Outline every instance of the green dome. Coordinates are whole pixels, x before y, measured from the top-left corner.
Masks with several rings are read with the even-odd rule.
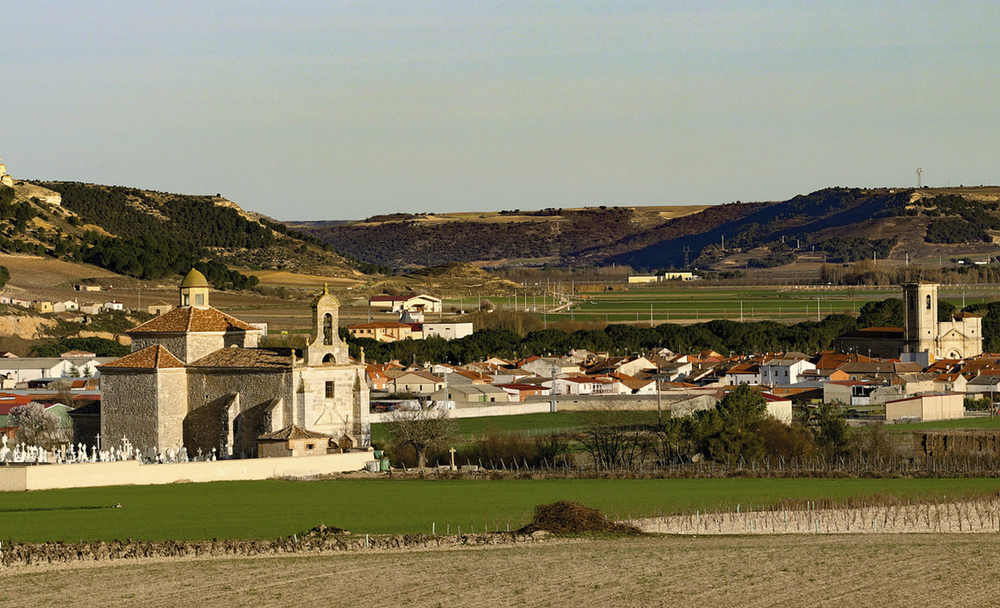
[[[204,275],[196,269],[192,269],[186,276],[181,284],[181,288],[204,287],[209,287],[210,285]]]

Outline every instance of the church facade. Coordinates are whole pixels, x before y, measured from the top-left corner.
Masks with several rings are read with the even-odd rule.
[[[141,450],[185,447],[190,455],[215,452],[219,457],[257,457],[257,438],[292,425],[332,436],[338,444],[360,446],[370,443],[369,396],[363,365],[350,361],[347,346],[338,336],[339,302],[326,290],[312,302],[313,331],[305,349],[257,347],[260,333],[255,327],[209,306],[210,286],[200,272],[192,270],[181,284],[180,306],[128,332],[132,339],[132,353],[100,367],[102,378],[101,435],[115,445],[125,438]]]
[[[946,321],[938,321],[938,283],[920,281],[902,284],[903,294],[903,327],[881,327],[862,329],[838,337],[834,344],[836,349],[846,352],[868,353],[872,356],[884,358],[904,358],[912,360],[960,359],[982,354],[982,317],[961,311]]]

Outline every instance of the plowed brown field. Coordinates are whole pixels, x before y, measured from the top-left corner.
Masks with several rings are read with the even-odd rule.
[[[577,608],[646,606],[977,606],[1000,605],[996,563],[1000,563],[1000,545],[995,534],[974,535],[785,536],[777,537],[655,537],[596,540],[553,540],[514,547],[255,558],[205,559],[105,564],[0,571],[0,605],[34,607],[77,605],[109,607],[130,606],[244,606],[279,605],[286,608],[325,606],[548,606]]]

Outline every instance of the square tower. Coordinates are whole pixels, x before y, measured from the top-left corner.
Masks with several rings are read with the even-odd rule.
[[[938,320],[938,290],[939,284],[927,281],[901,284],[904,295],[903,308],[905,352],[910,353],[928,352],[932,360],[937,356],[936,349],[939,329]]]

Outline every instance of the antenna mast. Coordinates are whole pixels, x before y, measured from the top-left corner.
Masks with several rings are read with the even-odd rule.
[[[920,189],[922,186],[922,168],[918,167],[915,172],[917,177],[917,189]]]

